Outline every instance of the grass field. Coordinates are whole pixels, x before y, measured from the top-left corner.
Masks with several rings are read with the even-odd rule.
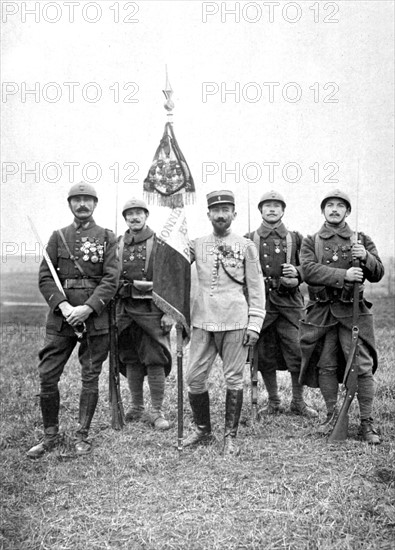
[[[358,439],[357,405],[352,406],[349,440],[333,446],[314,434],[317,422],[286,414],[265,418],[253,427],[249,420],[249,397],[246,371],[246,396],[238,439],[243,449],[239,458],[223,459],[220,454],[223,425],[225,391],[220,368],[215,369],[211,380],[212,414],[217,441],[212,445],[177,453],[176,383],[175,368],[167,381],[165,412],[175,425],[168,432],[158,433],[144,423],[129,424],[119,433],[110,428],[106,363],[100,382],[101,396],[91,432],[95,447],[92,456],[74,459],[68,442],[78,416],[79,366],[74,353],[61,382],[61,429],[64,434],[64,445],[58,453],[51,453],[38,461],[28,461],[24,453],[42,434],[38,397],[37,354],[44,337],[45,307],[3,306],[1,329],[1,453],[2,473],[0,546],[6,550],[29,550],[178,549],[197,550],[216,549],[297,550],[394,549],[395,517],[395,436],[394,298],[375,298],[376,335],[380,360],[375,405],[375,418],[381,429],[383,444],[372,448]],[[35,275],[14,275],[3,278],[2,301],[39,301]],[[279,379],[285,405],[290,401],[290,381],[287,373],[280,373]],[[307,400],[324,414],[323,402],[318,391],[307,390]],[[126,382],[122,379],[122,391],[125,408],[130,404]],[[185,432],[191,428],[190,408],[185,404]],[[264,405],[267,396],[259,382],[259,406]],[[184,361],[189,360],[186,348]]]

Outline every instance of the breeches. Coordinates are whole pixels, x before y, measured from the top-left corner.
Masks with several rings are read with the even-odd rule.
[[[284,363],[288,371],[293,372],[300,372],[301,362],[301,355],[299,343],[299,334],[298,329],[283,317],[279,316],[266,329],[262,331],[257,345],[258,355],[258,369],[263,372],[268,372],[277,370],[279,364]]]
[[[168,359],[161,345],[149,335],[136,323],[134,321],[123,330],[119,337],[119,356],[122,363],[129,365],[144,366],[144,367],[161,365],[164,366],[168,363]]]
[[[45,340],[44,346],[39,354],[40,361],[38,366],[40,379],[41,393],[51,393],[57,390],[59,380],[64,370],[64,368],[78,341],[75,336],[63,336],[47,334]],[[87,337],[86,333],[79,345],[78,352],[78,356],[81,367],[81,373],[82,387],[87,390],[92,391],[98,391],[98,383],[103,363],[107,358],[109,346],[109,335],[107,334],[92,336]]]
[[[242,330],[211,332],[195,327],[193,328],[189,353],[190,357],[187,375],[187,383],[189,392],[193,394],[199,394],[207,391],[207,382],[215,359],[218,353],[223,362],[223,370],[227,389],[234,390],[238,390],[243,388],[243,381],[244,367],[247,357],[248,351],[248,347],[242,344],[244,331]]]
[[[338,354],[341,348],[346,359],[347,360],[351,346],[351,329],[347,329],[339,324],[338,325],[331,327],[326,334],[322,351],[317,365],[320,370],[320,373],[336,370]],[[366,344],[359,338],[358,339],[357,350],[359,355],[358,368],[358,376],[367,375],[372,373],[373,365],[373,359]]]

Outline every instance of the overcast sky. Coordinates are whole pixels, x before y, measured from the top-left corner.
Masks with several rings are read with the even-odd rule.
[[[358,228],[372,237],[383,257],[394,254],[393,103],[393,44],[394,6],[392,1],[204,2],[196,1],[92,2],[2,2],[2,232],[3,254],[35,246],[26,217],[31,215],[45,243],[53,230],[72,221],[65,197],[73,182],[94,180],[100,198],[94,219],[114,230],[118,211],[117,233],[127,228],[119,214],[123,203],[132,196],[142,196],[142,186],[167,121],[164,104],[165,64],[174,92],[174,132],[193,175],[197,191],[196,204],[186,208],[190,237],[210,233],[211,227],[207,219],[205,194],[215,189],[232,189],[236,195],[238,216],[233,228],[241,234],[248,230],[248,190],[250,197],[252,230],[260,224],[257,202],[262,193],[273,188],[284,194],[287,202],[285,224],[307,235],[317,231],[323,220],[318,206],[326,192],[338,186],[350,194],[354,208],[348,222],[354,228],[358,204]],[[149,223],[158,232],[169,211],[153,206]],[[357,200],[358,163],[359,167],[359,196]]]

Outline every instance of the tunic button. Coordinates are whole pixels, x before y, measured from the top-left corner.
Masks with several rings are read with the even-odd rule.
[[[267,263],[266,268],[270,268],[270,265],[268,264]]]
[[[78,230],[77,232],[76,230],[76,234],[80,234],[82,232]]]
[[[76,239],[76,243],[80,243],[80,240],[78,239]]]
[[[127,259],[122,260],[125,262],[123,263],[127,263]]]
[[[127,274],[127,271],[125,270],[124,269],[123,274]]]
[[[266,244],[264,241],[263,246],[267,246],[267,242]]]
[[[267,254],[263,254],[264,258],[265,257],[269,256]]]

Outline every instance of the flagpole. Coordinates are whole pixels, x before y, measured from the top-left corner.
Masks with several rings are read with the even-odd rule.
[[[177,322],[176,327],[177,342],[176,340],[177,366],[177,407],[178,429],[177,448],[180,456],[183,451],[183,429],[184,431],[183,420],[184,407],[183,398],[183,328],[181,324]],[[167,63],[165,66],[166,78],[165,89],[163,90],[166,100],[164,107],[166,109],[168,122],[173,126],[173,115],[174,103],[172,100],[173,90],[169,81]]]

